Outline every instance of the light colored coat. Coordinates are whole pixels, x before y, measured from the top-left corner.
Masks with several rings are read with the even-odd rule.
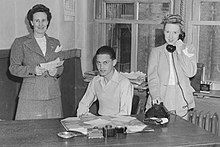
[[[19,95],[19,99],[33,100],[37,101],[38,100],[48,100],[57,98],[61,99],[61,95],[58,78],[59,78],[63,71],[63,66],[58,67],[58,69],[56,75],[52,77],[46,71],[43,75],[39,76],[36,76],[35,71],[35,67],[41,63],[45,63],[54,60],[60,56],[60,53],[55,52],[56,47],[60,45],[60,43],[57,39],[50,37],[46,35],[46,52],[45,57],[43,54],[40,48],[33,35],[29,33],[29,35],[18,38],[16,38],[11,47],[10,62],[9,71],[10,69],[11,74],[15,75],[15,76],[23,78],[23,80]]]
[[[167,94],[166,95],[166,91],[168,84],[170,71],[169,58],[169,54],[167,50],[166,49],[167,44],[163,45],[152,49],[152,50],[149,57],[148,68],[148,83],[149,87],[150,97],[148,100],[146,108],[148,109],[151,105],[151,100],[154,99],[159,98],[163,102],[164,99]],[[188,56],[182,52],[181,54],[177,54],[177,51],[173,52],[174,62],[175,66],[178,76],[179,82],[183,90],[184,95],[188,103],[189,107],[190,108],[194,108],[195,104],[193,96],[193,92],[194,90],[190,84],[190,82],[189,78],[194,76],[195,75],[197,70],[196,61],[195,49],[191,46],[187,46],[187,50],[189,51],[192,56]],[[184,102],[183,104],[178,104],[182,106],[186,105]]]

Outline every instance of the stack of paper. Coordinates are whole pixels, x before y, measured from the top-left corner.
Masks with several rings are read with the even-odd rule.
[[[97,74],[98,76],[98,71],[86,71],[84,74],[84,79],[86,82],[90,82]]]
[[[129,79],[131,83],[135,86],[139,86],[146,81],[146,74],[142,72],[138,71],[136,72],[129,72],[131,73],[124,72],[120,72],[120,73]]]

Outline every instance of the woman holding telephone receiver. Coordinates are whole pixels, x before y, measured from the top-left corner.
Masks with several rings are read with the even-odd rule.
[[[194,101],[193,94],[194,89],[191,87],[189,78],[194,76],[197,70],[196,57],[196,52],[195,48],[191,45],[183,42],[184,40],[185,34],[183,30],[184,23],[180,15],[170,14],[165,16],[162,22],[164,26],[164,35],[166,43],[161,46],[152,49],[149,57],[148,68],[148,83],[150,95],[147,101],[146,107],[146,111],[154,104],[159,104],[162,102],[169,111],[186,119],[188,112],[196,106]]]

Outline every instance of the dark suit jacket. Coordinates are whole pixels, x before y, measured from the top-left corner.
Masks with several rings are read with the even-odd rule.
[[[35,68],[38,64],[47,62],[52,61],[59,57],[60,52],[56,53],[55,51],[56,47],[60,45],[60,43],[57,39],[50,37],[46,35],[46,52],[45,57],[43,54],[40,48],[33,35],[29,33],[29,35],[18,38],[16,38],[11,47],[10,64],[9,69],[11,73],[12,74],[16,76],[24,78],[23,79],[23,81],[21,89],[19,95],[20,98],[34,100],[46,100],[55,98],[61,96],[58,77],[62,74],[63,70],[63,66],[59,67],[56,75],[52,77],[46,71],[43,75],[39,76],[35,76]]]

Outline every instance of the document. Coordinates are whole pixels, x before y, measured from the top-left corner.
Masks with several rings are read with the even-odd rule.
[[[99,119],[91,120],[83,123],[89,124],[93,126],[100,126],[104,125],[104,126],[110,123],[112,121],[104,120],[106,119],[97,118]]]
[[[53,61],[45,63],[41,63],[40,66],[48,70],[50,70],[58,67],[64,64],[62,63],[65,61],[60,61],[60,58],[59,57]]]
[[[76,131],[81,133],[85,135],[87,134],[87,128],[88,127],[84,126],[83,122],[78,118],[80,117],[69,117],[65,119],[63,119],[62,118],[61,123],[64,128],[68,131]]]

